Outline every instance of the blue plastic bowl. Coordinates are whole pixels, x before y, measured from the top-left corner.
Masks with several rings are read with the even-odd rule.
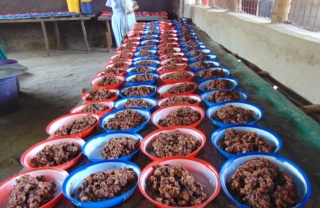
[[[215,54],[207,54],[207,56],[206,54],[207,58],[203,60],[208,61],[216,61],[217,55]],[[199,56],[194,56],[190,58],[189,59],[190,63],[198,62],[200,60],[195,59]]]
[[[128,97],[124,95],[123,96],[123,91],[128,88],[133,88],[141,86],[153,87],[154,88],[154,92],[146,96],[129,96],[129,98],[142,97],[153,97],[156,93],[158,88],[156,87],[158,86],[152,85],[142,84],[144,85],[137,85],[127,86],[121,89],[120,92],[120,96],[126,98]]]
[[[145,73],[148,74],[153,75],[154,77],[154,79],[149,81],[139,82],[135,82],[131,81],[132,79],[138,75],[138,74],[134,74],[127,77],[126,80],[127,84],[130,85],[139,85],[148,84],[152,84],[157,81],[158,77],[159,77],[158,73]],[[139,74],[143,74],[144,73],[139,73]]]
[[[227,184],[230,183],[232,176],[240,165],[250,160],[258,158],[263,158],[268,160],[278,166],[280,171],[283,171],[293,178],[296,184],[300,203],[293,208],[302,208],[307,202],[311,196],[312,190],[310,181],[308,177],[304,171],[300,167],[290,160],[282,156],[272,153],[246,153],[240,156],[236,156],[229,159],[223,164],[220,170],[220,178],[221,186],[226,195],[239,207],[244,208],[248,208],[250,207],[241,203],[232,196],[227,187]]]
[[[141,45],[155,45],[159,44],[160,40],[158,39],[148,39],[150,40],[145,40],[141,41]],[[148,41],[153,41],[156,43],[152,44],[149,44]]]
[[[183,41],[179,41],[181,47],[187,47],[187,43],[186,45]],[[204,45],[204,43],[198,40],[195,41],[200,45]]]
[[[114,131],[116,132],[109,133],[105,133],[97,135],[86,141],[82,148],[82,151],[85,156],[92,162],[96,162],[109,160],[111,159],[105,159],[102,154],[104,145],[110,140],[113,138],[118,138],[131,137],[136,140],[140,140],[140,143],[143,139],[144,138],[142,136],[136,133],[131,132],[119,131]],[[124,156],[119,158],[113,160],[129,160],[132,158],[139,152],[140,148],[138,148],[138,149],[130,154]]]
[[[206,49],[202,49],[199,51],[205,52],[203,53],[210,54],[211,53],[210,49],[204,48]],[[187,57],[189,58],[193,57],[198,55],[191,55],[190,52],[192,51],[190,51],[186,53]]]
[[[282,141],[280,137],[274,132],[266,128],[260,127],[261,126],[247,125],[237,125],[233,126],[227,127],[216,129],[218,130],[214,131],[211,137],[211,142],[224,157],[229,158],[242,155],[243,153],[237,154],[239,155],[229,153],[220,148],[219,145],[225,134],[225,133],[228,129],[232,129],[237,131],[246,132],[256,132],[259,137],[261,138],[270,145],[274,147],[276,147],[273,153],[277,153],[282,147]]]
[[[134,70],[139,66],[132,66],[134,67],[130,67],[126,69],[126,71],[128,75],[129,76],[137,74],[145,73],[147,72],[136,72],[132,71]],[[150,70],[150,71],[146,73],[151,73],[156,72],[156,69],[158,68],[154,67],[146,66],[151,69]]]
[[[126,200],[132,195],[136,188],[138,184],[138,179],[140,175],[141,171],[138,165],[132,162],[123,160],[109,160],[105,161],[90,163],[79,168],[71,172],[68,177],[64,181],[62,187],[63,195],[68,199],[75,205],[79,207],[90,208],[94,207],[95,208],[99,208],[112,207],[122,203]],[[77,199],[78,196],[77,193],[78,188],[80,187],[85,178],[91,174],[106,170],[118,169],[123,167],[132,168],[135,173],[136,173],[137,177],[137,181],[133,187],[125,193],[119,196],[105,200],[101,201],[93,202],[83,202]]]
[[[140,51],[138,51],[134,53],[134,58],[146,56],[149,56],[147,55],[142,55],[141,56]],[[153,55],[158,55],[157,52],[157,50],[147,50]]]
[[[150,103],[152,105],[148,108],[131,107],[129,108],[134,108],[143,109],[147,110],[151,112],[157,105],[157,99],[153,98],[145,97],[140,97],[135,98],[123,98],[119,100],[118,100],[114,103],[114,107],[117,109],[121,109],[125,108],[124,105],[128,99],[142,99],[146,102]]]
[[[146,127],[150,120],[151,114],[148,110],[143,109],[139,108],[130,108],[133,110],[137,111],[138,113],[146,118],[146,121],[141,124],[141,125],[137,127],[124,130],[124,131],[137,132],[141,131],[142,130]],[[101,118],[99,122],[100,125],[105,131],[110,132],[115,132],[120,130],[114,130],[106,128],[105,125],[108,121],[109,118],[113,118],[117,112],[118,113],[119,113],[128,109],[118,109],[108,113]]]
[[[135,62],[141,60],[159,60],[158,57],[158,55],[153,55],[151,56],[147,56],[151,59],[146,59],[146,56],[138,57],[133,58],[133,62]]]
[[[256,119],[253,121],[245,123],[245,124],[249,125],[253,125],[259,121],[262,118],[263,114],[263,110],[257,105],[252,103],[244,102],[229,102],[221,104],[209,107],[206,112],[207,117],[211,120],[214,125],[221,127],[228,127],[236,125],[242,125],[244,124],[239,124],[227,123],[221,122],[214,119],[212,117],[220,108],[230,106],[228,105],[232,105],[235,107],[240,107],[249,110],[253,111],[253,114]]]
[[[136,48],[136,52],[140,52],[142,49],[153,50],[157,51],[158,49],[158,47],[157,46],[149,45],[142,45],[144,46],[139,46]],[[157,55],[156,57],[158,57]]]
[[[141,36],[141,37],[142,42],[144,40],[157,39],[159,39],[159,36],[155,34],[153,35],[145,35]],[[150,36],[152,37],[147,37]]]
[[[182,51],[186,53],[189,52],[189,48],[188,50],[186,44],[183,48],[182,46]],[[207,47],[204,45],[199,45],[198,48],[199,50],[204,49]]]
[[[248,98],[248,94],[244,91],[236,89],[233,89],[233,90],[238,92],[240,96],[240,100],[227,101],[218,103],[210,101],[209,100],[209,99],[213,93],[215,93],[217,90],[206,92],[202,94],[201,95],[201,99],[205,102],[208,107],[217,105],[229,102],[238,101],[244,101]]]
[[[213,67],[211,68],[203,69],[199,71],[196,73],[196,77],[199,82],[203,82],[210,79],[219,78],[217,77],[212,77],[208,79],[204,79],[199,77],[199,73],[204,70],[223,70],[224,74],[225,75],[220,77],[228,77],[230,74],[231,73],[229,69],[224,67]]]
[[[215,60],[202,60],[204,61],[200,61],[194,62],[189,64],[189,67],[191,70],[192,71],[196,73],[197,73],[202,70],[205,69],[213,68],[215,67],[219,67],[221,65],[220,62],[219,62]],[[208,67],[198,68],[195,67],[198,62],[213,63],[215,66]]]
[[[230,88],[224,88],[227,89],[233,89],[237,86],[238,82],[239,81],[233,78],[225,77],[222,77],[218,78],[210,79],[200,83],[198,86],[198,89],[202,91],[203,93],[213,91],[218,89],[208,90],[205,89],[205,88],[211,81],[218,80],[228,80],[232,82],[232,87]]]
[[[158,67],[160,65],[160,61],[158,60],[152,60],[147,59],[143,60],[140,60],[133,63],[134,66],[143,66]],[[157,63],[155,64],[148,64],[140,63],[144,61],[151,61]]]

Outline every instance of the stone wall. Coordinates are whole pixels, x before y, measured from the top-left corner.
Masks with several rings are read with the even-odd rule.
[[[261,69],[269,72],[272,77],[312,103],[316,104],[320,103],[320,98],[319,94],[320,84],[319,80],[320,76],[320,38],[319,33],[311,32],[286,24],[270,24],[268,20],[245,14],[237,13],[233,13],[222,10],[211,9],[203,6],[185,5],[184,16],[192,18],[193,22],[209,35],[211,39],[222,45],[234,53],[255,64]]]

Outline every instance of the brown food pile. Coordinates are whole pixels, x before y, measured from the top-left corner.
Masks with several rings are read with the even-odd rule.
[[[88,112],[95,113],[107,110],[108,109],[110,108],[106,105],[104,105],[100,103],[91,103],[87,105],[81,109],[81,112]]]
[[[137,127],[141,124],[146,121],[146,118],[145,117],[140,115],[137,111],[128,109],[115,114],[116,115],[112,118],[109,118],[107,123],[104,127],[109,129],[116,130],[124,130]]]
[[[108,141],[104,146],[102,150],[102,154],[103,158],[108,159],[114,159],[122,157],[126,155],[130,154],[140,148],[140,140],[138,139],[134,139],[131,137],[124,137],[122,138],[113,138]]]
[[[250,110],[244,109],[240,107],[236,107],[232,105],[228,105],[227,107],[223,107],[218,110],[212,117],[212,118],[221,122],[227,123],[238,124],[242,124],[250,122],[255,120],[255,118],[252,111]]]
[[[154,166],[154,171],[152,175],[148,178],[146,183],[149,190],[151,191],[153,199],[162,204],[169,206],[185,207],[190,206],[195,206],[200,204],[204,202],[207,197],[204,191],[204,185],[199,182],[183,167],[179,164],[166,164],[164,165],[158,165]]]
[[[201,71],[196,75],[200,78],[205,79],[207,79],[216,77],[220,77],[225,76],[225,74],[223,70],[219,69],[211,70],[213,69],[205,69]]]
[[[198,112],[189,107],[180,107],[179,109],[171,111],[164,119],[159,119],[158,124],[163,127],[176,126],[187,126],[195,123],[200,120],[201,116],[202,115]]]
[[[120,61],[115,63],[114,62],[113,67],[118,68],[129,66],[131,64],[126,63],[122,61]]]
[[[152,70],[152,68],[145,66],[140,66],[136,67],[136,68],[131,71],[133,72],[148,72]]]
[[[106,86],[113,85],[117,84],[121,82],[121,80],[114,75],[113,74],[111,75],[107,75],[103,76],[101,80],[97,83],[97,85],[102,86]]]
[[[96,125],[97,120],[95,117],[89,114],[85,116],[84,116],[69,123],[68,125],[60,127],[57,131],[54,132],[54,135],[57,136],[63,136],[70,135],[82,132],[88,129],[94,125],[95,123]]]
[[[186,96],[171,96],[173,97],[169,97],[168,99],[161,103],[161,106],[166,107],[164,106],[169,106],[177,104],[193,104],[197,103],[197,100]]]
[[[134,82],[145,82],[150,81],[156,78],[155,77],[155,76],[151,74],[145,73],[143,74],[138,74],[129,81]]]
[[[65,163],[73,159],[78,156],[81,152],[81,146],[73,142],[72,143],[66,142],[62,142],[58,144],[48,145],[44,146],[42,150],[37,153],[35,157],[31,159],[31,167],[35,168],[40,167],[44,167],[57,166]]]
[[[184,71],[178,71],[180,72],[176,72],[168,74],[162,77],[165,80],[179,80],[186,79],[191,77],[193,76],[189,73]]]
[[[126,53],[122,53],[118,54],[115,58],[126,59],[131,57],[133,55]],[[113,60],[114,60],[114,59],[113,58]]]
[[[118,68],[114,66],[110,67],[108,67],[105,69],[103,74],[119,74],[125,71],[124,70],[123,68]]]
[[[107,99],[109,99],[116,96],[116,93],[112,91],[105,89],[94,89],[96,90],[89,91],[88,96],[87,95],[86,100],[91,101],[99,101]]]
[[[201,48],[201,46],[197,44],[192,44],[194,45],[187,45],[187,47],[185,49],[188,51],[197,50]]]
[[[233,90],[225,90],[221,89],[219,90],[218,90],[213,93],[212,94],[209,99],[209,101],[218,103],[223,102],[236,100],[240,100],[241,99],[239,93],[237,91]]]
[[[226,130],[225,134],[219,145],[221,149],[222,149],[227,152],[233,154],[237,154],[255,151],[260,152],[273,152],[276,148],[271,146],[260,137],[258,136],[256,132],[247,132],[237,131],[233,129],[230,129]]]
[[[162,49],[161,53],[164,54],[173,53],[177,51],[173,48],[171,47],[166,46],[168,47]]]
[[[202,54],[206,54],[201,50],[196,49],[189,52],[191,53],[188,53],[192,56],[201,55]]]
[[[140,61],[135,64],[138,65],[154,65],[158,63],[154,61],[150,61],[148,60],[146,61]]]
[[[161,68],[159,71],[164,71],[173,70],[183,67],[181,65],[173,64],[167,64],[169,65],[165,65],[162,67]]]
[[[137,58],[137,60],[151,60],[152,59],[153,60],[158,59],[158,56],[156,55],[147,55],[149,56],[145,56]],[[152,47],[154,46],[150,46],[148,47]],[[143,46],[146,47],[148,46]]]
[[[221,89],[232,88],[233,86],[232,82],[230,80],[222,79],[218,79],[214,80],[210,82],[206,85],[205,90],[210,90]]]
[[[155,153],[157,157],[161,158],[171,156],[185,156],[193,152],[199,147],[200,147],[201,143],[202,142],[198,141],[196,137],[192,135],[183,133],[179,130],[175,130],[167,133],[160,133],[153,138],[152,146]]]
[[[17,179],[16,178],[16,183],[10,193],[9,198],[9,202],[7,208],[28,208],[26,207],[38,208],[52,200],[56,191],[56,184],[53,182],[46,182],[44,176],[33,176],[26,174]]]
[[[206,68],[213,67],[217,66],[213,63],[209,62],[200,61],[195,64],[195,68],[200,69],[201,68]]]
[[[147,41],[143,44],[150,45],[154,45],[158,44],[158,42],[153,40],[149,40]],[[147,33],[150,35],[155,34],[153,33],[149,33],[151,32]]]
[[[153,35],[146,35],[141,38],[145,39],[154,39],[156,37]]]
[[[181,57],[181,54],[169,53],[170,54],[165,54],[163,57],[163,59],[167,59],[177,57]]]
[[[155,93],[155,89],[153,87],[143,86],[134,86],[136,87],[131,87],[124,89],[122,93],[123,95],[128,97],[135,96],[146,96],[153,93],[154,91]]]
[[[148,56],[152,54],[152,52],[151,52],[146,49],[142,49],[139,53],[140,56]]]
[[[132,168],[128,168],[124,167],[124,168],[109,170],[101,171],[90,175],[86,177],[81,185],[78,189],[78,197],[80,201],[91,202],[100,201],[116,197],[125,193],[131,189],[135,184],[137,180],[137,177],[135,173]]]
[[[123,107],[127,108],[134,107],[144,108],[148,108],[152,105],[146,101],[144,101],[144,100],[140,98],[141,99],[128,99],[125,103]]]
[[[171,60],[166,63],[166,65],[174,65],[178,63],[186,63],[187,61],[186,60],[182,58],[179,58],[175,57],[177,58],[172,58]]]
[[[195,87],[195,85],[191,83],[181,83],[183,84],[179,84],[172,87],[167,90],[166,93],[173,94],[182,93],[190,91],[194,89]]]
[[[200,54],[193,59],[199,61],[208,59],[212,58],[204,53],[202,53]]]
[[[289,175],[284,172],[281,172],[278,167],[267,159],[257,158],[258,159],[253,159],[239,166],[236,172],[232,176],[231,181],[229,185],[229,189],[233,196],[242,203],[250,206],[256,208],[286,208],[293,207],[299,202],[299,198],[297,193],[297,189],[294,181]]]
[[[149,50],[155,47],[152,45],[146,45],[144,46],[140,46],[139,49],[144,50]]]

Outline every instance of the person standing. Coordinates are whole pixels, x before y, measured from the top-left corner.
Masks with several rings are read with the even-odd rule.
[[[112,20],[111,22],[117,48],[120,47],[122,39],[126,34],[132,27],[136,21],[134,11],[138,9],[139,8],[138,4],[134,1],[130,0],[107,0],[106,5],[112,8]]]

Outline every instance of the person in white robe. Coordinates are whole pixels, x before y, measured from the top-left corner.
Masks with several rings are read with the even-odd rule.
[[[126,32],[130,30],[133,26],[136,21],[134,10],[138,9],[139,7],[137,3],[131,0],[107,0],[106,5],[107,6],[112,8],[112,13],[113,11],[112,17],[112,21],[111,21],[113,33],[114,35],[117,48],[120,47],[122,39],[126,34]],[[125,10],[127,14],[125,16]],[[126,22],[126,17],[127,19],[127,23]],[[127,27],[126,29],[126,23]]]

